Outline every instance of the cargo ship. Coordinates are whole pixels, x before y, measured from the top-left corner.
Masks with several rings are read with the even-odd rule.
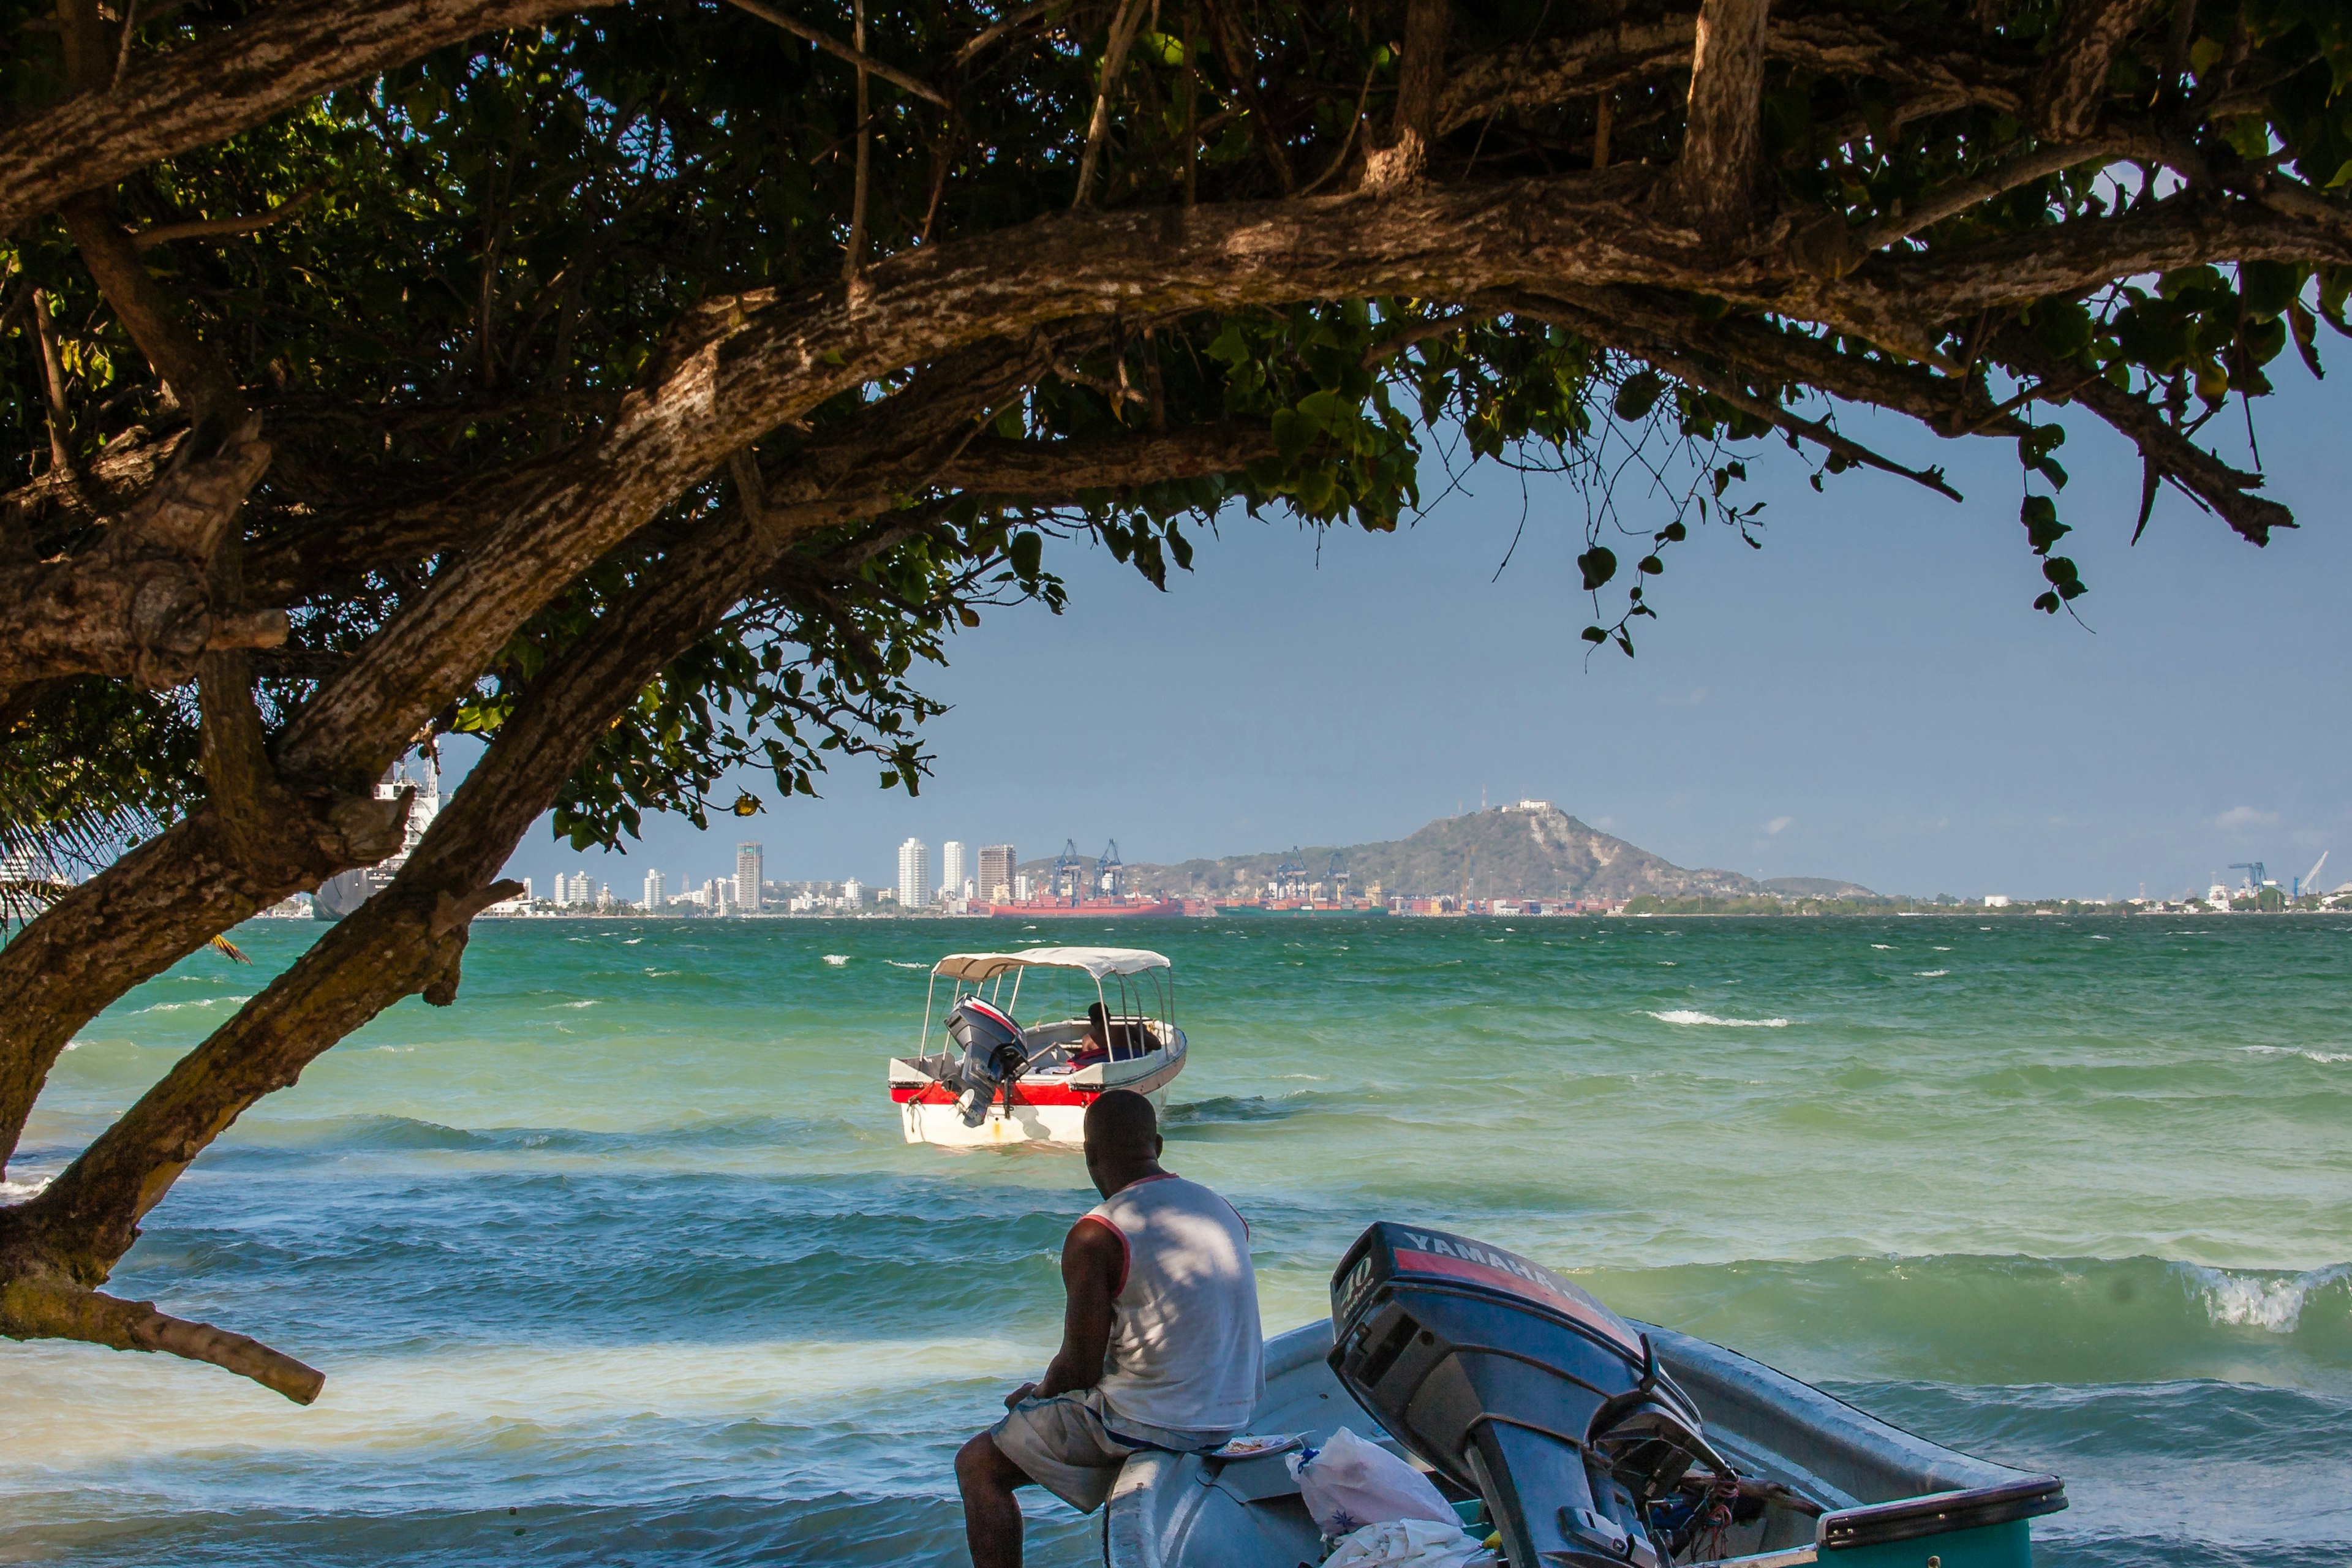
[[[1202,900],[1124,895],[1114,897],[1034,898],[1024,901],[973,902],[968,906],[969,913],[1001,918],[1111,918],[1165,917],[1210,912]],[[1203,904],[1197,910],[1188,904]]]

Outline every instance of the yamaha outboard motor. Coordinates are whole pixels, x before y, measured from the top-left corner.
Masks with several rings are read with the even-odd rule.
[[[1674,1492],[1694,1463],[1728,1478],[1732,1470],[1704,1443],[1697,1409],[1660,1368],[1645,1337],[1573,1283],[1517,1255],[1451,1234],[1380,1222],[1360,1237],[1332,1277],[1333,1368],[1353,1396],[1396,1438],[1452,1481],[1483,1494],[1514,1568],[1664,1568],[1669,1558],[1644,1525],[1652,1505]]]
[[[1001,1088],[1010,1114],[1012,1086],[1025,1068],[1029,1054],[1024,1034],[1010,1016],[977,996],[964,996],[944,1021],[947,1034],[964,1053],[954,1072],[953,1083],[959,1090],[957,1106],[967,1127],[980,1126]]]

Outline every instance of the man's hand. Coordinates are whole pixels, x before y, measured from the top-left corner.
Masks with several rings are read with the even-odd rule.
[[[1035,1391],[1037,1384],[1034,1381],[1024,1384],[1004,1397],[1003,1405],[1009,1410],[1013,1409]]]

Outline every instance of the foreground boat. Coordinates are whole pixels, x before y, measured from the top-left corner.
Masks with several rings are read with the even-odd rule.
[[[1974,1458],[1899,1430],[1777,1371],[1705,1341],[1620,1319],[1579,1288],[1522,1258],[1460,1237],[1384,1224],[1366,1233],[1334,1276],[1335,1321],[1312,1322],[1267,1342],[1265,1392],[1250,1430],[1322,1445],[1341,1426],[1423,1463],[1479,1537],[1496,1531],[1511,1568],[1681,1568],[1699,1562],[1748,1568],[2030,1568],[2029,1519],[2066,1507],[2061,1480]],[[1302,1568],[1328,1553],[1281,1451],[1236,1459],[1146,1451],[1128,1460],[1108,1510],[1105,1557],[1109,1568]]]
[[[958,1146],[988,1146],[1031,1142],[1080,1145],[1086,1108],[1109,1089],[1143,1092],[1158,1108],[1186,1061],[1187,1038],[1175,1023],[1172,966],[1164,955],[1146,950],[1041,946],[1012,952],[950,954],[934,965],[918,1053],[890,1059],[887,1081],[908,1142]],[[1039,970],[1084,976],[1078,990],[1092,996],[1093,1012],[1056,1017],[1051,1005],[1026,1026],[1015,1023],[1024,981]]]

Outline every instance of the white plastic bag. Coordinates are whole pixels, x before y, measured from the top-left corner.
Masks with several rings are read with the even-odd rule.
[[[1342,1427],[1313,1456],[1292,1455],[1286,1462],[1291,1474],[1299,1483],[1303,1500],[1319,1530],[1328,1537],[1346,1537],[1365,1526],[1412,1520],[1457,1528],[1453,1509],[1427,1479],[1401,1458]]]
[[[1348,1535],[1325,1562],[1323,1568],[1465,1568],[1492,1561],[1484,1547],[1458,1526],[1415,1518],[1364,1526]]]

